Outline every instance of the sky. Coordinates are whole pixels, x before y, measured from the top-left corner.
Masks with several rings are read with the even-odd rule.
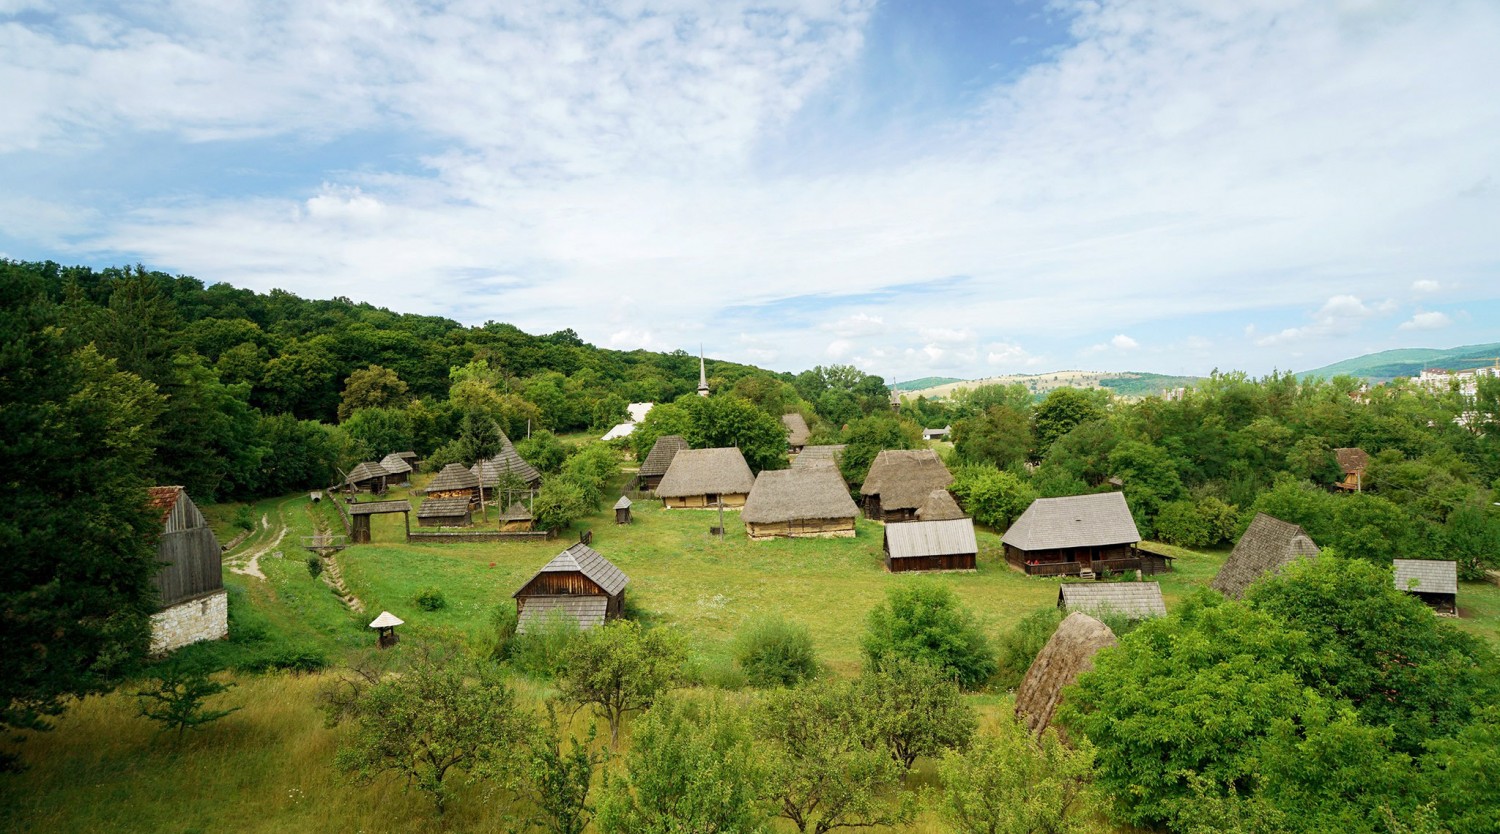
[[[938,2],[672,0],[451,2],[433,1],[0,2],[0,257],[102,266],[132,264],[263,291],[278,287],[308,298],[338,297],[475,324],[504,320],[536,334],[570,328],[600,347],[690,351],[788,372],[840,362],[892,380],[1083,369],[1193,374],[1303,370],[1380,349],[1500,342],[1500,14],[1495,0],[1006,0]]]

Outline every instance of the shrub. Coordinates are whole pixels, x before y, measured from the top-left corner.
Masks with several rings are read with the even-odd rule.
[[[518,622],[516,609],[514,605],[507,601],[497,604],[491,616],[491,624],[494,631],[494,642],[491,648],[491,655],[495,660],[504,661],[509,657],[516,634]]]
[[[312,556],[307,559],[306,563],[308,571],[311,577],[316,578],[320,576],[324,569],[321,559],[316,556]]]
[[[805,626],[791,623],[781,618],[768,615],[751,620],[741,631],[734,643],[734,657],[750,685],[758,687],[791,686],[815,676],[819,670],[810,634]]]
[[[247,532],[252,531],[255,526],[252,508],[248,504],[237,507],[233,520],[233,526]]]
[[[560,674],[563,668],[563,660],[572,644],[580,637],[577,621],[560,611],[553,611],[539,621],[533,622],[524,634],[516,634],[509,644],[508,660],[514,669],[533,677],[550,680]]]
[[[414,599],[417,606],[425,611],[436,611],[446,607],[446,600],[440,589],[430,586],[418,591]]]
[[[993,682],[997,688],[1012,689],[1018,686],[1036,657],[1048,642],[1063,618],[1062,612],[1055,607],[1047,607],[1029,614],[1001,637],[998,648],[998,670]]]
[[[289,671],[295,673],[308,673],[327,668],[328,660],[324,653],[312,647],[291,645],[277,648],[251,657],[237,664],[238,671],[261,673],[271,671]]]
[[[917,580],[891,590],[886,601],[872,610],[862,648],[868,663],[877,664],[887,655],[920,659],[939,667],[955,677],[964,689],[976,688],[992,676],[996,668],[993,650],[969,611],[961,606],[956,596],[948,587],[928,580]]]

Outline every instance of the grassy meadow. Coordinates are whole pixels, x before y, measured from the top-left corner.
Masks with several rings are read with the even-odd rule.
[[[366,608],[352,613],[322,580],[309,573],[300,539],[321,530],[343,531],[333,506],[302,494],[253,504],[254,532],[226,556],[225,583],[231,594],[231,640],[181,651],[238,671],[220,673],[237,686],[213,704],[242,708],[177,744],[136,714],[132,683],[115,693],[75,702],[50,733],[29,733],[20,748],[31,769],[0,779],[0,830],[43,832],[347,831],[392,832],[436,829],[429,799],[391,779],[364,786],[349,784],[332,764],[344,728],[326,728],[315,705],[316,692],[338,673],[249,672],[309,653],[326,655],[335,667],[373,646],[374,634],[364,625],[383,609],[406,619],[399,652],[441,639],[483,656],[493,643],[491,615],[535,571],[577,536],[548,541],[449,545],[406,545],[400,515],[374,517],[373,543],[345,549],[337,558],[347,586]],[[688,637],[695,665],[704,681],[731,678],[730,643],[741,626],[758,613],[775,612],[808,627],[820,656],[833,674],[855,674],[867,612],[902,582],[936,581],[950,586],[994,637],[1034,610],[1056,604],[1058,580],[1027,577],[1004,566],[998,534],[981,530],[979,571],[921,578],[884,572],[880,525],[861,520],[854,539],[749,542],[735,513],[727,513],[724,540],[709,534],[715,511],[663,510],[656,502],[638,501],[632,525],[617,526],[607,508],[578,526],[593,531],[593,546],[631,577],[626,599],[650,623],[681,629]],[[507,799],[462,786],[440,827],[454,831],[515,831]],[[1177,556],[1175,573],[1159,576],[1169,605],[1209,581],[1229,551],[1196,552],[1164,547]],[[1500,647],[1500,587],[1467,582],[1461,590],[1462,626]],[[222,541],[233,539],[239,507],[206,507]],[[1010,707],[1007,693],[972,696],[985,717]],[[413,603],[419,589],[440,588],[447,606],[426,612]],[[546,689],[526,679],[515,680],[523,700],[540,700]],[[904,830],[933,833],[942,829],[929,814]],[[920,762],[912,780],[932,784],[931,762]],[[253,562],[265,579],[237,572]]]

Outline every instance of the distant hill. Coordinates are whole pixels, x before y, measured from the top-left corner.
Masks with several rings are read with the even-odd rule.
[[[908,395],[941,398],[949,396],[957,389],[996,384],[1003,385],[1024,384],[1037,398],[1057,388],[1106,388],[1123,397],[1138,398],[1162,393],[1178,387],[1189,387],[1196,384],[1200,378],[1188,376],[1174,376],[1140,372],[1110,372],[1065,370],[1038,374],[1012,374],[972,380],[948,380],[920,388],[905,387],[924,381],[920,380],[895,386]]]
[[[917,379],[893,384],[891,388],[898,391],[916,391],[956,382],[963,382],[959,379],[946,377],[925,377]]]
[[[1443,349],[1411,348],[1383,351],[1341,361],[1319,368],[1298,373],[1298,377],[1304,379],[1318,377],[1329,379],[1338,375],[1347,375],[1365,379],[1371,382],[1383,382],[1399,377],[1415,376],[1424,368],[1466,369],[1493,364],[1500,353],[1500,342]]]

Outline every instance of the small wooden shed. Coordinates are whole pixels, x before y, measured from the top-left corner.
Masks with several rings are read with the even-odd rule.
[[[411,477],[412,469],[411,465],[398,454],[393,453],[384,457],[378,464],[388,473],[387,485],[398,483],[408,483]]]
[[[954,479],[933,449],[918,450],[883,450],[878,453],[861,485],[860,493],[867,518],[887,522],[914,521],[918,509],[934,489],[946,488]]]
[[[429,483],[423,491],[428,498],[450,498],[467,497],[473,506],[477,506],[479,499],[479,478],[467,468],[457,463],[447,464]]]
[[[349,473],[345,481],[345,486],[355,491],[365,491],[375,493],[380,493],[386,490],[388,473],[378,462],[362,462]]]
[[[689,447],[684,437],[677,435],[664,435],[657,438],[639,470],[640,485],[643,490],[655,490],[668,470],[677,453]]]
[[[1441,615],[1457,616],[1456,596],[1458,588],[1457,569],[1456,562],[1449,560],[1416,560],[1396,559],[1393,563],[1394,584],[1396,588],[1417,597]]]
[[[469,499],[463,496],[448,498],[429,497],[423,500],[417,511],[418,523],[419,527],[472,527],[472,509]]]
[[[628,524],[632,522],[632,503],[628,496],[622,495],[614,505],[615,518],[617,524]]]
[[[371,517],[375,515],[399,513],[403,514],[407,534],[410,535],[410,502],[405,499],[397,500],[351,503],[347,505],[351,523],[351,542],[355,544],[371,543]]]
[[[1295,559],[1316,557],[1320,549],[1300,526],[1286,522],[1264,513],[1258,513],[1209,585],[1230,598],[1240,598],[1252,583],[1266,573],[1275,572]]]
[[[1333,450],[1342,474],[1342,480],[1335,485],[1339,489],[1356,492],[1362,492],[1364,474],[1368,464],[1369,455],[1361,448],[1355,447],[1346,447]]]
[[[978,545],[971,518],[957,518],[928,521],[918,521],[886,525],[884,532],[885,565],[889,572],[976,570]]]
[[[534,529],[534,518],[529,509],[521,501],[514,501],[500,517],[499,522],[501,532],[528,532]]]
[[[1036,499],[1004,534],[1002,541],[1008,563],[1030,575],[1063,575],[1088,576],[1105,571],[1137,570],[1143,567],[1136,547],[1141,539],[1123,493],[1110,492],[1074,496]]]
[[[739,509],[743,507],[755,480],[740,450],[733,447],[706,449],[685,449],[675,453],[666,474],[656,488],[656,493],[663,501],[665,507],[673,509],[692,508],[701,509],[718,507],[721,500],[724,509]]]
[[[1137,620],[1166,615],[1166,610],[1159,582],[1081,582],[1061,584],[1056,607],[1065,612],[1082,612],[1097,618],[1113,614],[1122,616],[1130,620]]]
[[[799,454],[806,445],[810,435],[810,430],[802,414],[794,412],[782,416],[782,421],[788,434],[788,444],[791,454]]]
[[[158,598],[158,611],[152,618],[151,653],[158,655],[191,643],[227,637],[227,595],[222,582],[222,550],[208,522],[181,486],[160,486],[148,488],[148,507],[160,514],[161,533],[157,543],[157,560],[161,565],[153,578]]]
[[[585,544],[578,543],[569,547],[545,565],[514,594],[517,606],[517,633],[524,633],[551,612],[558,611],[576,620],[580,629],[590,629],[622,615],[624,594],[629,578],[601,555]]]
[[[764,470],[756,478],[741,513],[749,538],[754,541],[782,538],[817,538],[852,537],[856,535],[855,520],[858,510],[837,470],[830,465],[800,469]]]

